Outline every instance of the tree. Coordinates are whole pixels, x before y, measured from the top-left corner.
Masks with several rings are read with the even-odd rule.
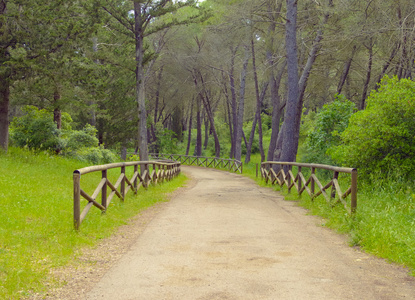
[[[141,160],[148,160],[147,118],[145,85],[146,77],[145,64],[154,53],[149,53],[148,46],[145,41],[145,38],[154,33],[158,32],[175,25],[186,24],[201,21],[204,17],[199,7],[195,5],[198,1],[192,0],[174,3],[170,0],[162,0],[158,1],[148,0],[132,0],[131,2],[120,4],[116,1],[109,0],[103,6],[104,10],[108,12],[117,22],[121,27],[119,30],[128,36],[134,41],[135,49],[135,95],[137,103],[139,124],[138,141]],[[191,7],[195,10],[189,12],[187,16],[181,16],[177,14],[178,10],[185,7]],[[133,17],[131,17],[131,9],[133,12]]]
[[[46,62],[59,61],[64,53],[74,56],[77,43],[95,29],[93,25],[95,21],[93,12],[96,8],[94,2],[86,1],[81,3],[77,1],[58,1],[42,0],[34,2],[28,0],[0,1],[0,87],[0,147],[7,151],[8,145],[8,135],[10,91],[13,83],[17,80],[22,80],[34,76],[44,76],[47,71],[51,73],[56,70],[61,71],[59,64],[53,64],[52,68],[47,68]],[[52,88],[54,97],[59,98],[57,90],[58,83]],[[54,79],[57,83],[60,78]]]
[[[296,143],[296,134],[297,114],[299,99],[298,67],[297,36],[297,0],[287,0],[287,12],[286,35],[287,68],[288,72],[288,95],[286,109],[284,117],[285,127],[283,134],[284,143],[283,144],[280,160],[290,162],[295,161],[295,157],[297,150],[295,147]]]

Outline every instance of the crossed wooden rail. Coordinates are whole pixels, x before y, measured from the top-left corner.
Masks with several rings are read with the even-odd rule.
[[[187,165],[193,165],[207,167],[228,169],[229,171],[242,173],[243,169],[243,165],[242,162],[234,159],[227,159],[212,157],[192,156],[176,154],[168,154],[154,153],[150,153],[150,156],[156,159],[164,158],[165,159],[169,159],[180,162]]]
[[[329,205],[334,205],[341,202],[348,213],[351,214],[355,213],[357,206],[357,170],[353,168],[344,168],[326,165],[316,164],[310,164],[290,162],[263,162],[261,165],[261,177],[268,183],[280,185],[282,188],[285,184],[288,188],[289,193],[294,186],[300,196],[306,190],[312,201],[318,196],[323,195]],[[316,176],[316,169],[322,169],[332,171],[333,175],[332,179],[324,186]],[[341,190],[339,183],[339,173],[344,173],[351,174],[351,183],[344,194]],[[302,172],[303,168],[307,168],[311,169],[310,175],[307,180]],[[345,199],[350,195],[351,200],[350,209]],[[293,165],[297,167],[297,173],[295,176],[292,170]],[[319,190],[316,194],[315,190],[316,184]],[[326,190],[332,188],[328,196]],[[273,167],[279,170],[276,174]]]
[[[138,161],[135,162],[127,162],[93,166],[88,167],[76,170],[73,173],[74,197],[74,226],[76,230],[79,230],[81,224],[92,206],[94,206],[105,213],[115,194],[122,202],[130,189],[136,194],[138,190],[141,186],[147,188],[150,183],[156,184],[165,180],[170,180],[180,173],[180,162],[148,161],[149,162]],[[81,175],[98,171],[102,172],[102,178],[94,192],[90,197],[80,186]],[[114,185],[107,177],[107,170],[116,168],[121,168],[121,173]],[[126,175],[126,167],[134,167],[134,174],[130,180]],[[81,214],[81,196],[89,202],[85,207]],[[100,192],[101,194],[101,204],[96,200]],[[138,166],[141,166],[141,175],[138,169]],[[108,196],[108,188],[111,190]]]

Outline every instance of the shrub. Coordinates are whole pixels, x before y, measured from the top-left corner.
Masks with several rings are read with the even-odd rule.
[[[324,105],[322,109],[315,115],[315,122],[314,127],[310,129],[305,142],[305,147],[302,161],[307,162],[329,164],[334,163],[326,153],[329,148],[337,145],[341,143],[340,135],[346,128],[348,125],[349,119],[353,112],[355,107],[354,103],[348,100],[342,95],[337,95],[334,101],[328,104]]]
[[[98,147],[99,142],[96,136],[97,131],[96,128],[88,124],[83,128],[84,129],[78,131],[74,130],[68,131],[67,136],[66,151],[74,151],[87,147]]]
[[[104,149],[103,145],[98,147],[87,147],[79,149],[75,152],[70,155],[69,156],[73,157],[79,160],[91,163],[95,165],[99,164],[103,164],[115,162],[116,161],[120,159],[113,153],[109,149]]]
[[[332,148],[328,151],[334,159],[344,165],[359,168],[359,172],[376,174],[381,177],[385,177],[389,175],[410,176],[415,174],[415,138],[415,86],[415,82],[411,80],[385,77],[382,81],[378,91],[373,91],[367,100],[367,108],[352,115],[349,125],[341,135],[341,145]]]
[[[43,109],[41,110],[33,106],[27,106],[23,108],[24,115],[18,118],[14,118],[10,126],[10,136],[12,144],[19,147],[26,147],[33,150],[47,150],[54,151],[60,149],[64,143],[60,136],[60,132],[57,128],[53,120],[53,115],[49,112]]]
[[[72,120],[69,114],[65,113],[62,114],[62,130],[58,130],[56,125],[53,120],[53,114],[45,110],[40,110],[33,106],[27,106],[23,108],[24,115],[13,120],[10,127],[10,133],[12,144],[19,147],[25,147],[34,150],[42,150],[52,151],[61,150],[60,154],[95,164],[106,163],[110,163],[118,160],[117,156],[109,150],[99,145],[99,141],[96,137],[97,130],[92,126],[88,124],[81,130],[72,130],[71,124]]]
[[[150,148],[152,152],[163,153],[175,153],[177,148],[177,145],[178,141],[174,132],[163,127],[162,123],[157,123],[155,126],[156,137],[157,137],[156,141],[152,143],[149,147]]]

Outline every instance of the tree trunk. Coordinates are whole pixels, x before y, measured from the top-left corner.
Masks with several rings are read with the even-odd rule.
[[[8,60],[9,54],[7,50],[8,46],[2,44],[0,50],[0,148],[7,152],[8,148],[9,132],[9,109],[10,87],[9,76],[10,78],[10,70],[4,66],[4,62]],[[2,0],[0,3],[0,28],[3,30],[6,25],[2,22],[6,22],[3,16],[6,12],[7,5],[7,1]],[[2,34],[6,35],[6,32],[2,32]]]
[[[368,49],[369,58],[368,63],[368,67],[366,76],[366,80],[364,84],[360,106],[360,110],[363,110],[365,107],[368,90],[371,78],[372,69],[373,59],[373,42],[370,38],[369,45],[365,47]]]
[[[209,136],[209,123],[208,118],[206,113],[204,112],[203,116],[204,128],[204,133],[205,137],[204,138],[203,149],[206,150],[208,146]],[[202,101],[204,102],[203,99]]]
[[[199,96],[198,94],[196,104],[197,102],[197,113],[196,117],[197,121],[197,131],[196,144],[194,154],[196,156],[201,156],[202,154],[202,126],[200,107],[200,94]]]
[[[231,143],[231,147],[229,155],[229,157],[232,157],[232,153],[234,153],[234,148],[233,135],[232,116],[230,107],[230,103],[229,96],[227,88],[227,81],[222,71],[223,82],[226,105],[225,108],[228,118],[228,122],[230,135]]]
[[[272,128],[271,133],[271,137],[267,156],[267,160],[270,161],[274,160],[274,154],[280,133],[280,122],[281,118],[282,110],[281,100],[279,94],[280,83],[286,66],[288,61],[284,61],[279,70],[277,77],[274,77],[274,73],[271,69],[270,76],[270,81],[271,99],[273,107],[272,116],[272,122],[271,126]]]
[[[345,63],[343,71],[341,76],[339,82],[337,89],[337,94],[341,94],[342,90],[348,76],[353,59],[354,56],[358,47],[354,46],[350,57],[349,58]]]
[[[62,120],[61,111],[59,107],[59,103],[58,103],[61,98],[60,92],[56,90],[54,94],[54,110],[53,115],[54,113],[54,121],[57,127],[57,129],[61,129],[62,125]]]
[[[157,86],[155,98],[155,104],[154,117],[154,121],[153,119],[154,124],[156,124],[158,120],[158,112],[159,106],[160,92],[162,79],[163,67],[163,65],[160,69],[158,76]]]
[[[255,88],[255,92],[257,104],[255,115],[250,134],[249,141],[247,144],[245,163],[249,163],[250,161],[252,146],[255,134],[256,125],[258,122],[259,142],[259,148],[261,156],[261,161],[264,161],[265,157],[262,142],[262,127],[261,112],[262,100],[261,98],[262,94],[265,94],[268,84],[264,86],[263,92],[260,96],[256,64],[256,59],[254,39],[252,34],[251,39],[251,48],[253,68],[254,80]]]
[[[323,32],[322,28],[326,25],[330,15],[326,13],[322,22],[320,30],[318,29],[311,49],[308,55],[307,61],[299,81],[298,87],[299,91],[297,104],[296,117],[295,131],[294,146],[295,151],[294,156],[294,161],[297,154],[298,149],[301,119],[304,97],[305,92],[312,67],[316,59],[321,46],[321,41],[323,38]],[[332,6],[332,2],[333,1],[329,0],[329,6]]]
[[[215,157],[220,157],[220,144],[218,136],[216,131],[213,113],[210,99],[209,94],[206,89],[204,81],[203,76],[199,73],[201,79],[204,95],[201,95],[201,98],[205,107],[210,124],[210,128],[214,138],[215,148]]]
[[[145,104],[145,86],[143,64],[144,51],[143,46],[143,22],[146,20],[142,20],[142,3],[134,0],[135,31],[134,29],[135,36],[136,64],[136,99],[138,106],[139,130],[138,134],[139,144],[139,150],[140,160],[144,161],[148,161],[147,129],[147,114]]]
[[[379,75],[374,88],[376,90],[378,90],[379,86],[378,85],[381,81],[383,77],[384,77],[392,62],[394,58],[398,52],[400,47],[400,43],[396,43],[395,47],[394,47],[388,60],[389,61],[386,61],[382,69],[382,71]]]
[[[298,62],[297,43],[297,0],[286,0],[287,5],[286,24],[286,50],[287,62],[288,84],[288,94],[286,108],[284,118],[285,128],[283,132],[282,131],[284,142],[282,147],[281,160],[284,161],[291,162],[295,161],[295,157],[296,151],[295,147],[296,143],[295,139],[296,133],[296,120],[299,98]]]
[[[2,74],[0,76],[0,146],[3,150],[7,152],[8,148],[9,125],[9,104],[10,88],[8,78]]]
[[[192,123],[193,116],[193,112],[194,99],[194,97],[191,102],[190,113],[189,120],[188,137],[186,152],[186,155],[189,155],[190,148],[191,142]]]
[[[272,112],[271,131],[271,137],[268,149],[267,158],[268,161],[272,161],[276,144],[280,130],[281,106],[280,102],[279,91],[280,82],[286,65],[286,59],[279,70],[277,77],[276,78],[274,72],[276,67],[274,57],[274,39],[277,19],[281,13],[282,5],[282,1],[278,2],[271,0],[269,0],[267,4],[267,13],[270,20],[270,24],[268,30],[266,57],[269,71],[268,78],[270,89],[270,95],[271,103],[273,108]]]
[[[232,53],[231,62],[231,66],[229,75],[231,92],[231,102],[233,130],[233,134],[231,138],[231,144],[232,142],[231,149],[230,158],[234,158],[235,156],[236,148],[237,140],[236,142],[237,136],[237,131],[236,133],[237,123],[237,107],[236,92],[234,76],[234,70],[235,60],[236,54],[238,47],[233,48],[235,49],[231,49]]]
[[[237,121],[237,125],[235,129],[236,134],[235,139],[235,159],[241,161],[242,152],[241,145],[242,147],[243,121],[244,113],[245,91],[246,79],[247,73],[247,69],[249,61],[249,50],[246,46],[245,53],[245,59],[243,64],[243,68],[241,74],[241,79],[238,110]]]
[[[261,155],[261,162],[265,161],[265,157],[264,152],[262,146],[262,130],[261,113],[261,109],[263,101],[265,97],[266,91],[268,88],[269,83],[265,83],[265,84],[262,90],[261,95],[258,95],[257,104],[257,108],[253,122],[250,134],[249,140],[247,144],[247,151],[245,159],[245,163],[249,163],[252,150],[252,146],[255,135],[256,124],[258,123],[259,146],[259,148]]]

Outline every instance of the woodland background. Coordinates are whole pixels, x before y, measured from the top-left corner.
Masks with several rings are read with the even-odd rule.
[[[116,1],[112,0],[54,1],[2,0],[0,4],[0,145],[7,150],[9,141],[13,145],[90,159],[95,162],[115,159],[113,152],[125,159],[127,150],[138,152],[141,159],[146,160],[149,152],[173,152],[198,155],[229,157],[249,162],[251,153],[260,153],[261,160],[296,160],[342,164],[354,167],[368,167],[357,159],[349,160],[331,148],[341,145],[360,156],[360,148],[351,144],[375,139],[377,134],[385,135],[384,121],[380,120],[358,140],[341,136],[354,112],[366,110],[370,92],[376,93],[384,76],[385,94],[402,80],[408,79],[405,95],[410,98],[415,52],[415,12],[411,1],[350,0],[300,1],[251,0],[205,1]],[[402,129],[399,141],[394,137],[365,159],[373,162],[372,167],[392,153],[391,147],[408,139],[411,129]],[[397,163],[412,155],[412,144],[405,153],[393,154]],[[343,102],[343,106],[328,106],[328,114],[321,116],[323,105]],[[407,100],[400,99],[404,110],[408,110]],[[395,110],[394,115],[399,119],[403,112]],[[393,110],[389,107],[382,110],[392,114]],[[378,107],[373,115],[379,115]]]

